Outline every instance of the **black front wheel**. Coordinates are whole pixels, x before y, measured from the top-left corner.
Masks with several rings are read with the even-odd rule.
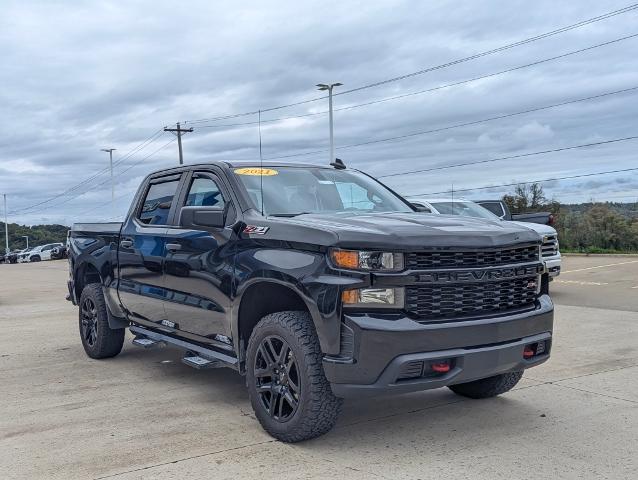
[[[108,322],[108,316],[101,283],[93,283],[86,286],[82,292],[79,305],[79,327],[82,344],[87,355],[92,358],[97,359],[108,358],[116,356],[122,350],[125,334],[125,329],[110,329]]]
[[[274,313],[262,318],[253,331],[248,344],[246,364],[247,382],[251,402],[257,418],[268,433],[279,440],[286,442],[298,442],[319,436],[327,432],[334,426],[341,408],[342,400],[334,396],[323,370],[321,348],[309,313],[288,311]]]

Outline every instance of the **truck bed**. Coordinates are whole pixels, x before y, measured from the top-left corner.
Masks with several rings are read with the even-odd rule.
[[[108,222],[104,223],[74,223],[71,230],[75,232],[87,232],[101,234],[111,234],[118,235],[121,229],[122,222]]]

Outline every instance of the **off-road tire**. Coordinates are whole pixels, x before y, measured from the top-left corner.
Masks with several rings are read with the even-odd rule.
[[[30,262],[37,262],[41,261],[41,260],[40,256],[36,256],[38,255],[31,257]]]
[[[449,386],[452,391],[459,395],[474,399],[481,399],[493,397],[509,391],[519,382],[523,375],[523,371],[506,373],[471,382],[458,384]]]
[[[304,441],[325,434],[334,426],[340,412],[343,400],[334,395],[323,369],[320,345],[311,317],[307,312],[285,311],[267,315],[255,326],[248,343],[246,363],[246,376],[249,395],[256,416],[264,429],[272,436],[280,441],[290,443]],[[287,343],[297,364],[298,378],[300,389],[297,408],[288,421],[282,422],[272,417],[263,405],[258,392],[255,373],[255,361],[259,347],[264,340],[272,336],[280,337]]]
[[[97,283],[92,283],[85,286],[80,297],[79,310],[79,328],[82,344],[86,353],[90,358],[97,359],[111,358],[119,354],[123,346],[125,334],[125,329],[112,329],[109,327],[107,309],[101,284]],[[83,326],[83,306],[86,306],[87,301],[91,303],[95,306],[95,325],[96,329],[94,338],[88,339]]]

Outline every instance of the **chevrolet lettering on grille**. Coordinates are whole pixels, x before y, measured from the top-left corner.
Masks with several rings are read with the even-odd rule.
[[[531,276],[541,274],[544,267],[540,264],[515,267],[461,271],[443,271],[423,273],[418,275],[417,278],[419,283],[451,283],[484,282],[496,280]]]

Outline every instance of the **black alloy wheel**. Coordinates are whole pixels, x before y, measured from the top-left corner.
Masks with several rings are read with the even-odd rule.
[[[81,332],[84,340],[89,347],[94,347],[97,341],[98,329],[98,313],[97,308],[94,302],[91,298],[85,298],[81,306]]]
[[[258,347],[254,366],[254,381],[261,405],[271,418],[279,422],[286,422],[293,417],[298,408],[301,391],[301,385],[298,366],[293,353],[289,345],[281,336],[272,335],[264,338]]]

